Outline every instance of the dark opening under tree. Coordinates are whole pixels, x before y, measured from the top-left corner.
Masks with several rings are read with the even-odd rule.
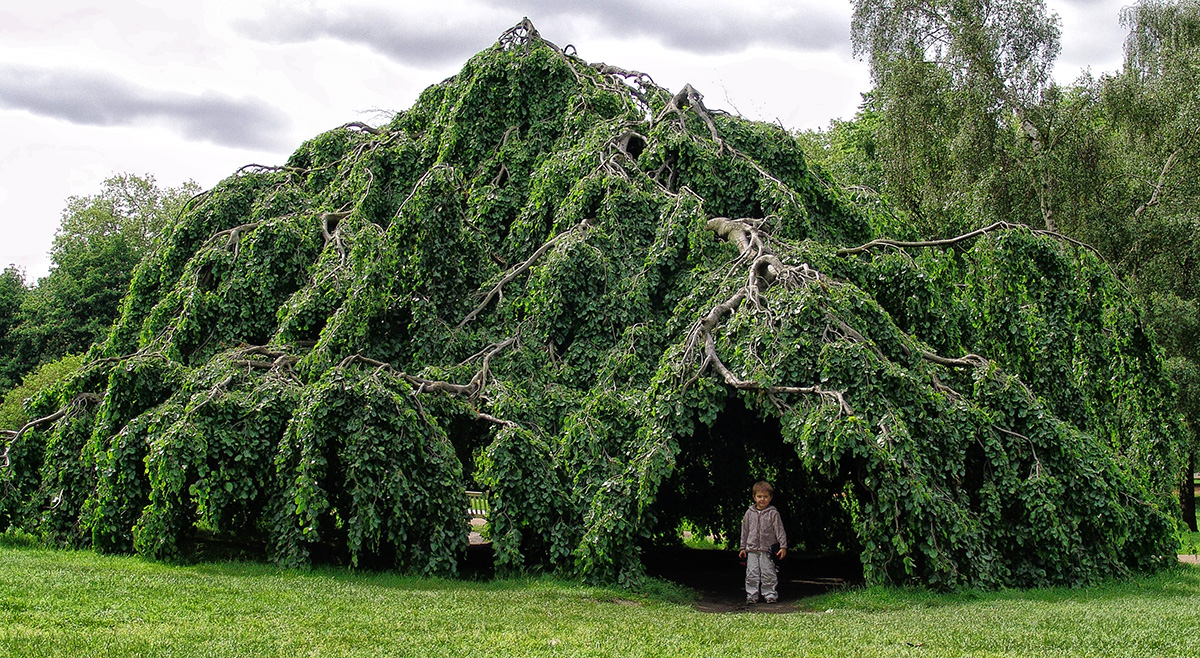
[[[283,167],[249,166],[187,204],[157,250],[140,263],[108,341],[93,347],[82,374],[32,401],[37,420],[8,434],[0,469],[0,528],[19,527],[60,541],[171,559],[199,532],[264,540],[273,558],[290,566],[328,558],[451,574],[467,543],[464,486],[491,490],[490,531],[500,569],[555,569],[598,581],[629,583],[641,573],[640,547],[674,538],[681,523],[732,535],[755,478],[775,480],[795,543],[804,549],[861,552],[868,580],[948,587],[1077,583],[1158,566],[1173,557],[1173,478],[1178,462],[1179,427],[1161,359],[1127,293],[1091,250],[1046,232],[1004,223],[938,244],[889,242],[811,169],[787,131],[707,109],[696,89],[668,92],[643,74],[584,61],[542,39],[526,20],[384,127],[349,124],[305,142]]]

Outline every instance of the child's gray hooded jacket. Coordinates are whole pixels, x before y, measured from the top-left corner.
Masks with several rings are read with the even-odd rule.
[[[773,544],[778,543],[780,548],[787,548],[787,538],[780,516],[776,508],[770,505],[760,511],[752,503],[744,515],[739,548],[751,552],[769,552]]]

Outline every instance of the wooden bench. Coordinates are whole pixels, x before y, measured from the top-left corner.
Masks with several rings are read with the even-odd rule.
[[[483,519],[487,517],[490,507],[487,498],[486,492],[474,491],[466,491],[468,503],[468,516],[472,518],[479,518]]]

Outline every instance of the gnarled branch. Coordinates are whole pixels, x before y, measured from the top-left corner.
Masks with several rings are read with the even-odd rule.
[[[921,351],[922,358],[936,364],[954,368],[974,368],[985,367],[989,362],[983,357],[973,354],[968,354],[958,358],[949,358],[940,356],[932,352],[926,351]]]
[[[26,423],[20,428],[16,430],[5,430],[4,434],[9,434],[9,438],[2,457],[4,462],[2,467],[6,468],[10,466],[8,451],[26,432],[40,425],[54,422],[75,411],[82,409],[88,403],[98,403],[101,399],[99,395],[85,392],[77,395],[68,403],[53,413]]]
[[[738,377],[728,369],[716,353],[715,340],[710,332],[705,339],[706,362],[711,363],[727,384],[739,390],[758,391],[771,395],[780,394],[797,394],[816,395],[825,400],[837,403],[842,413],[846,415],[853,415],[853,410],[840,391],[824,389],[816,385],[807,387],[764,385],[751,380],[745,380]]]
[[[482,302],[473,310],[457,325],[456,329],[461,329],[481,313],[495,297],[501,294],[504,286],[519,276],[548,251],[569,235],[583,230],[589,227],[594,220],[590,218],[586,218],[570,229],[553,237],[536,250],[528,259],[518,265],[498,282],[485,296]]]

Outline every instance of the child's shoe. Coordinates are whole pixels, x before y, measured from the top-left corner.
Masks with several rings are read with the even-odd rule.
[[[748,597],[746,600],[746,605],[754,605],[758,603],[758,601],[757,597]]]
[[[778,602],[777,598],[768,597],[764,599],[767,604],[774,604]]]

